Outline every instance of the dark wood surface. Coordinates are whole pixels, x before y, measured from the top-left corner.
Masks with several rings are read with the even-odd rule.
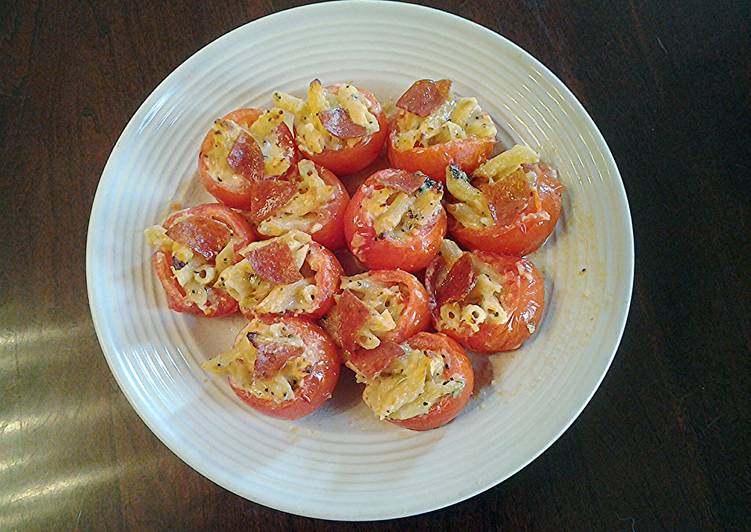
[[[630,317],[618,355],[603,384],[579,419],[545,454],[507,482],[458,505],[426,515],[384,523],[350,525],[311,520],[267,509],[228,492],[195,473],[157,440],[135,414],[113,380],[96,339],[87,304],[84,268],[86,226],[97,183],[110,151],[132,113],[161,80],[196,50],[240,24],[298,3],[285,1],[159,2],[144,1],[94,2],[62,0],[45,2],[2,2],[0,9],[0,126],[2,267],[0,283],[0,529],[158,529],[241,528],[255,530],[446,529],[622,530],[750,528],[749,414],[751,385],[749,349],[749,246],[751,83],[751,6],[750,2],[567,1],[547,2],[443,1],[430,3],[490,27],[524,47],[560,76],[587,108],[605,136],[619,164],[630,200],[636,240],[636,278]]]

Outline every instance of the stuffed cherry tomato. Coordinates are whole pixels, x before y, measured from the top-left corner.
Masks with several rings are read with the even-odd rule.
[[[229,384],[237,396],[252,408],[266,415],[282,419],[298,419],[309,414],[318,408],[331,396],[339,377],[341,362],[336,346],[322,329],[308,320],[291,317],[278,317],[264,316],[253,320],[239,333],[231,350],[204,363],[203,368],[217,374],[228,376]]]
[[[538,155],[525,146],[516,146],[486,162],[477,169],[472,179],[457,167],[452,165],[446,172],[446,187],[455,200],[446,207],[450,215],[449,227],[452,235],[459,243],[469,248],[514,255],[526,255],[538,249],[552,232],[561,213],[563,186],[557,178],[557,172],[548,165],[538,163]]]
[[[168,298],[169,307],[175,311],[215,317],[223,316],[237,311],[237,303],[226,292],[218,281],[220,274],[241,259],[239,252],[253,241],[252,229],[244,218],[226,206],[215,204],[205,204],[173,213],[162,225],[153,226],[145,230],[147,242],[156,249],[152,256],[152,264]]]
[[[419,332],[426,330],[430,324],[430,312],[428,304],[428,294],[418,279],[411,274],[398,270],[375,270],[348,277],[341,277],[341,293],[334,296],[336,303],[324,320],[324,325],[339,346],[349,353],[359,350],[376,348],[382,341],[400,342]]]
[[[257,315],[273,314],[318,318],[328,311],[334,301],[333,296],[338,289],[342,268],[333,253],[311,239],[310,235],[293,229],[283,236],[253,243],[242,250],[243,260],[223,271],[217,284],[239,303],[240,311],[249,319]]]
[[[364,182],[354,195],[348,206],[344,216],[344,229],[346,242],[353,254],[368,268],[383,269],[401,269],[412,272],[425,268],[439,250],[441,241],[446,234],[447,222],[446,214],[441,204],[444,186],[423,174],[391,169],[386,169],[375,173]]]
[[[297,163],[295,172],[285,179],[267,179],[253,184],[253,205],[249,214],[254,223],[256,231],[261,238],[279,236],[291,230],[297,230],[310,234],[316,242],[330,249],[337,249],[344,246],[343,218],[349,199],[349,195],[341,182],[331,171],[308,160],[302,160]]]
[[[390,121],[391,131],[388,144],[388,155],[391,166],[414,172],[420,170],[436,180],[444,181],[446,167],[452,162],[465,171],[471,172],[492,154],[497,129],[489,115],[481,109],[476,98],[456,96],[451,90],[452,81],[448,80],[418,80],[397,101],[397,111]]]
[[[379,418],[411,430],[430,430],[446,424],[456,417],[464,407],[472,394],[474,376],[471,363],[466,353],[454,340],[443,334],[421,332],[402,343],[382,342],[377,349],[358,353],[347,360],[347,365],[356,372],[357,381],[365,384],[363,400]]]
[[[253,192],[252,187],[253,183],[267,179],[283,179],[295,166],[297,159],[297,152],[292,134],[284,121],[284,111],[277,108],[265,111],[253,108],[236,110],[215,121],[211,129],[207,134],[201,146],[198,163],[201,180],[206,190],[221,202],[233,208],[250,209]]]
[[[323,87],[318,79],[310,83],[305,100],[280,92],[275,92],[272,96],[274,104],[295,115],[295,136],[299,150],[307,157],[338,175],[348,175],[363,169],[372,163],[379,155],[387,136],[388,124],[380,103],[371,92],[350,84],[340,84]]]
[[[544,289],[542,275],[530,261],[522,258],[485,252],[463,252],[451,241],[445,239],[441,252],[427,269],[425,279],[436,329],[454,338],[470,350],[482,353],[490,353],[518,349],[539,327],[544,307]]]

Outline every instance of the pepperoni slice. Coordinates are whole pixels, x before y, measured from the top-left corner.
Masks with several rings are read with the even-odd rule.
[[[423,184],[428,177],[420,172],[414,173],[403,170],[386,170],[378,173],[378,180],[385,188],[389,188],[399,190],[409,194],[416,192]]]
[[[294,258],[290,250],[288,245],[278,240],[272,240],[269,244],[253,249],[246,254],[247,259],[258,276],[273,283],[280,284],[290,284],[303,278],[300,272],[296,267],[294,263]]]
[[[241,133],[236,140],[226,159],[229,166],[238,174],[250,180],[262,179],[264,174],[264,161],[260,146],[251,136],[245,133]]]
[[[459,301],[466,297],[475,285],[477,279],[473,267],[471,255],[465,252],[452,266],[441,285],[437,288],[436,301],[439,308],[444,304]]]
[[[534,187],[526,176],[526,171],[534,171],[534,168],[521,168],[510,175],[496,182],[482,185],[481,189],[487,200],[494,221],[499,225],[507,225],[513,222],[521,212],[526,209],[532,196]]]
[[[230,240],[231,236],[229,227],[219,221],[203,216],[189,215],[180,219],[168,228],[166,233],[168,237],[191,248],[195,252],[210,260],[214,260],[216,256],[227,244]]]
[[[257,223],[262,221],[276,213],[294,197],[296,191],[296,187],[292,182],[281,180],[262,180],[253,183],[251,192],[250,217]]]
[[[317,115],[325,129],[334,136],[341,139],[347,139],[356,138],[364,136],[366,132],[366,128],[353,122],[348,112],[344,109],[340,107],[336,107],[329,110],[322,111]]]
[[[256,379],[265,380],[274,377],[284,366],[290,360],[303,354],[304,348],[300,346],[293,346],[277,342],[268,341],[260,341],[256,335],[251,336],[250,333],[248,337],[257,350],[256,359],[254,365],[254,374]]]
[[[397,343],[387,341],[383,341],[376,348],[368,350],[364,349],[359,349],[352,353],[349,360],[350,364],[360,373],[369,379],[377,378],[391,363],[395,359],[402,355],[404,352],[403,348]]]
[[[348,351],[355,351],[358,347],[356,341],[360,330],[367,321],[370,314],[368,307],[349,290],[344,290],[335,307],[326,320],[327,329],[333,333],[334,337],[338,339],[342,348]]]
[[[440,80],[436,82],[426,79],[422,79],[415,82],[399,99],[396,104],[397,107],[422,117],[428,116],[445,102],[449,96],[452,83],[450,80]]]

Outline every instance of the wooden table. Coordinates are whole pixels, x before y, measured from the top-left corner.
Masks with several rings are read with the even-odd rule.
[[[90,208],[101,171],[120,132],[142,101],[167,74],[201,47],[238,25],[299,2],[81,2],[61,0],[54,2],[3,2],[0,12],[0,160],[2,164],[1,229],[4,266],[0,272],[0,434],[0,530],[23,528],[67,529],[228,528],[313,530],[318,529],[594,529],[599,530],[737,528],[751,527],[749,447],[750,337],[749,235],[750,177],[751,8],[747,2],[584,2],[575,0],[550,2],[439,1],[430,4],[481,23],[519,43],[560,76],[589,111],[609,143],[622,172],[633,215],[637,257],[635,288],[630,318],[617,358],[595,397],[574,425],[541,457],[505,483],[460,504],[427,515],[381,524],[350,525],[310,520],[267,509],[225,491],[193,471],[160,443],[139,419],[115,384],[97,342],[88,309],[84,276],[85,237]]]

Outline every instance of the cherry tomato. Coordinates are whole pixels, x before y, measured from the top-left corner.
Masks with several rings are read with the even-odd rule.
[[[555,170],[544,164],[525,164],[516,173],[500,182],[493,184],[479,185],[490,205],[494,224],[485,228],[466,227],[450,215],[449,219],[449,231],[458,242],[467,248],[520,256],[530,254],[541,246],[554,229],[561,212],[563,186],[557,178]],[[508,190],[516,180],[525,179],[524,174],[531,172],[537,176],[531,190],[521,203],[513,198],[513,191]]]
[[[325,148],[320,154],[309,154],[304,148],[300,148],[306,156],[318,164],[327,168],[339,176],[348,175],[359,171],[370,165],[380,154],[388,134],[388,121],[380,103],[373,93],[365,89],[357,87],[358,91],[364,95],[370,102],[369,111],[375,115],[380,127],[379,132],[363,137],[361,141],[351,147],[344,147],[334,150]],[[326,86],[326,90],[335,94],[342,84]]]
[[[230,240],[234,240],[233,248],[235,253],[233,261],[237,262],[242,258],[238,252],[254,240],[252,229],[244,218],[226,206],[215,204],[205,204],[182,210],[171,215],[163,225],[170,237],[192,249],[196,253],[206,258],[209,264],[215,264],[216,255]],[[193,302],[186,297],[185,290],[178,282],[172,270],[173,258],[170,250],[155,250],[152,256],[152,264],[167,296],[169,306],[172,310],[211,317],[218,317],[234,313],[238,308],[237,303],[222,289],[211,287],[207,288],[208,303],[206,311],[202,310]]]
[[[454,338],[467,348],[478,353],[491,353],[518,349],[539,326],[543,315],[544,303],[544,278],[531,261],[523,258],[480,251],[470,253],[466,252],[448,268],[443,256],[438,255],[426,270],[425,279],[436,329]],[[456,328],[445,327],[441,320],[441,306],[456,302],[464,306],[477,280],[482,263],[496,273],[502,287],[498,300],[508,319],[501,323],[481,322],[476,333],[470,325],[462,320]],[[464,268],[468,263],[470,268],[468,272]]]
[[[294,420],[308,415],[321,406],[332,394],[339,377],[341,360],[336,346],[326,333],[317,325],[308,320],[292,317],[280,317],[264,316],[255,319],[265,324],[282,323],[291,334],[300,338],[305,346],[306,356],[310,362],[309,370],[302,380],[291,385],[295,397],[280,402],[259,397],[250,392],[235,386],[230,378],[229,383],[236,395],[252,408],[265,415],[281,419]],[[238,334],[236,343],[242,339],[255,324],[251,323]],[[271,357],[282,356],[272,352]],[[273,337],[267,340],[273,343]]]
[[[414,273],[424,268],[438,252],[442,238],[446,235],[447,221],[446,213],[440,203],[443,193],[443,188],[441,184],[431,180],[427,180],[424,175],[416,174],[401,170],[385,169],[372,174],[358,189],[347,207],[344,216],[344,233],[347,244],[354,256],[370,269],[400,269]],[[373,206],[371,199],[385,189],[395,193],[402,192],[411,196],[413,202],[408,211],[404,213],[398,224],[391,230],[378,233],[376,221],[381,212],[373,212],[372,208],[379,209],[387,208],[381,204]],[[434,202],[430,204],[430,213],[414,212],[417,194],[432,194]]]
[[[218,200],[228,206],[240,209],[248,209],[251,203],[252,191],[252,185],[255,180],[269,177],[262,174],[262,168],[256,168],[256,173],[245,175],[238,174],[231,180],[223,179],[219,176],[212,173],[209,167],[209,155],[217,141],[216,131],[212,128],[207,134],[200,148],[198,164],[200,177],[203,185],[208,192]],[[282,123],[275,130],[276,139],[283,152],[290,163],[290,169],[295,167],[298,156],[293,136],[286,124]],[[246,108],[233,111],[224,116],[222,120],[231,120],[247,130],[264,111],[256,108]],[[275,176],[276,179],[284,179],[289,174],[290,170],[281,176]],[[228,158],[233,151],[228,151]]]
[[[400,342],[428,328],[430,321],[430,310],[428,304],[428,293],[416,277],[406,272],[398,270],[374,270],[348,278],[344,278],[345,285],[353,287],[346,289],[347,295],[341,294],[339,301],[326,316],[325,326],[337,343],[347,351],[354,351],[363,348],[357,343],[358,335],[372,310],[362,300],[374,300],[376,296],[383,294],[384,289],[398,288],[398,295],[393,299],[385,298],[387,308],[401,308],[395,321],[395,327],[390,331],[374,333],[381,341]]]
[[[412,172],[421,171],[437,181],[445,182],[445,171],[447,166],[453,162],[466,172],[471,173],[492,154],[495,138],[470,138],[438,144],[427,147],[415,147],[401,151],[397,149],[395,144],[398,131],[396,127],[396,117],[391,122],[391,132],[388,143],[388,156],[391,166]]]
[[[345,243],[343,224],[344,213],[350,200],[349,194],[344,186],[334,173],[320,165],[315,165],[316,171],[325,185],[333,187],[333,197],[326,203],[307,215],[310,220],[305,227],[295,224],[296,228],[312,236],[315,241],[328,248],[334,250],[344,247]],[[269,188],[269,193],[264,195],[266,199],[260,200],[260,194],[256,193],[260,203],[276,202],[278,204],[273,208],[262,209],[267,213],[266,218],[284,211],[284,206],[293,200],[297,191],[287,197],[286,201],[279,201],[280,196],[274,187],[277,183],[271,179],[263,183],[258,184],[257,188]],[[263,221],[255,217],[254,229],[260,238],[270,238],[276,235],[265,228]],[[297,183],[301,178],[298,170],[287,179],[290,184],[297,187]],[[314,225],[319,225],[322,227],[316,231],[312,230]],[[252,220],[253,214],[250,214]]]

